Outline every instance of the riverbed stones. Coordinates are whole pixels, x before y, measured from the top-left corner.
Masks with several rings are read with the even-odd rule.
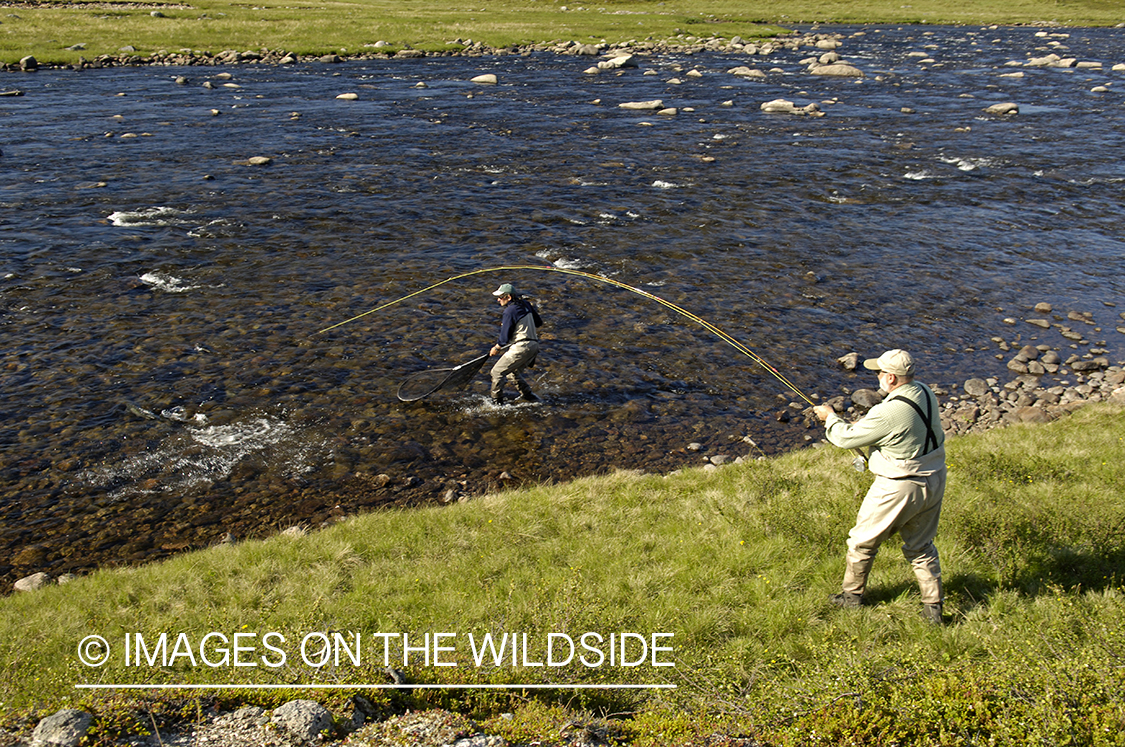
[[[497,75],[490,73],[474,76],[471,80],[472,83],[488,85],[496,85],[498,82]]]
[[[351,92],[346,92],[344,93],[338,94],[335,98],[339,100],[352,101],[358,100],[359,97],[357,93]]]
[[[619,104],[619,108],[630,110],[645,111],[656,111],[664,108],[663,100],[658,99],[653,100],[624,102]]]
[[[798,115],[823,116],[823,112],[821,112],[818,105],[814,102],[802,107],[797,106],[791,101],[784,99],[777,99],[760,104],[761,111],[769,113],[782,113]]]
[[[1045,67],[1066,68],[1073,67],[1077,60],[1073,58],[1063,58],[1054,53],[1032,58],[1023,63],[1028,67]]]
[[[754,79],[763,79],[767,78],[766,73],[758,69],[754,69],[747,66],[738,66],[727,70],[727,73],[733,75],[740,77]]]
[[[631,54],[622,53],[610,57],[597,63],[597,67],[601,70],[615,70],[627,68],[637,68],[639,64],[636,56]]]
[[[76,709],[63,709],[41,720],[34,730],[32,737],[31,747],[76,747],[86,734],[93,720],[92,714]]]
[[[1109,367],[1109,360],[1103,357],[1099,357],[1088,360],[1080,360],[1069,363],[1071,370],[1079,373],[1095,371]]]
[[[48,549],[43,545],[29,545],[16,554],[12,561],[17,566],[34,567],[43,565],[47,559],[48,555]]]
[[[1080,321],[1092,325],[1094,324],[1092,312],[1087,312],[1069,311],[1067,314],[1067,319],[1071,321]]]
[[[39,66],[38,62],[34,56],[26,56],[19,60],[19,69],[24,72],[34,72],[38,70]]]

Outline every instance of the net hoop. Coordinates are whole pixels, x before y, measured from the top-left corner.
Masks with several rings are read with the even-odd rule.
[[[428,369],[410,375],[400,383],[396,395],[400,401],[409,402],[423,399],[443,389],[463,388],[476,375],[490,357],[489,352],[455,367]]]

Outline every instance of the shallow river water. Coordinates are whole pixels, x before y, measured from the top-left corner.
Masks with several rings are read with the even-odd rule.
[[[25,95],[0,98],[0,387],[0,574],[5,578],[151,559],[233,535],[251,538],[376,507],[442,500],[512,484],[559,479],[623,468],[668,472],[716,454],[755,455],[797,447],[821,434],[777,415],[798,398],[762,368],[693,322],[639,295],[582,277],[529,270],[476,274],[321,334],[319,330],[452,276],[493,267],[536,264],[603,275],[668,299],[742,341],[809,395],[827,398],[874,382],[839,369],[836,357],[903,346],[917,355],[923,379],[952,390],[968,377],[1006,374],[996,341],[1073,343],[1024,322],[1036,302],[1094,315],[1089,343],[1125,359],[1125,165],[1125,75],[1122,30],[844,27],[840,54],[867,74],[862,80],[812,77],[800,62],[819,50],[781,51],[767,58],[723,53],[645,57],[636,69],[587,76],[590,57],[437,58],[285,67],[144,68],[7,75],[0,85]],[[394,396],[399,380],[421,368],[454,364],[485,352],[495,337],[500,315],[490,291],[510,281],[537,301],[547,322],[542,353],[531,379],[544,404],[499,409],[487,403],[485,372],[465,390],[406,405]],[[759,105],[776,98],[821,105],[823,117],[765,114]],[[1025,68],[1023,62],[1052,52],[1103,67]],[[656,99],[677,114],[625,110],[619,103]],[[985,115],[988,104],[1018,102],[1015,117]],[[730,75],[739,64],[767,71],[764,82]],[[469,82],[486,71],[498,75],[498,86]]]

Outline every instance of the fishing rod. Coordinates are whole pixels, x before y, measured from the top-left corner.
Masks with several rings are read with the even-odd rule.
[[[313,333],[322,334],[425,293],[448,283],[465,278],[487,273],[521,271],[555,272],[561,274],[580,277],[608,284],[631,292],[656,302],[700,325],[763,368],[781,382],[791,391],[811,406],[815,406],[814,402],[786,377],[747,346],[710,322],[679,306],[672,302],[641,289],[611,278],[578,270],[540,265],[512,265],[479,269],[453,276],[391,301]]]

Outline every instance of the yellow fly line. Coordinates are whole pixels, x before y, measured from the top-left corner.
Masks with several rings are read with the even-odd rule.
[[[425,293],[445,284],[465,278],[487,273],[523,271],[551,272],[580,277],[615,286],[652,300],[672,310],[705,328],[762,367],[785,385],[789,389],[812,407],[815,403],[782,374],[743,343],[706,320],[669,301],[644,290],[604,276],[571,269],[539,265],[515,265],[479,269],[453,276],[318,331],[316,334],[322,334]]]

